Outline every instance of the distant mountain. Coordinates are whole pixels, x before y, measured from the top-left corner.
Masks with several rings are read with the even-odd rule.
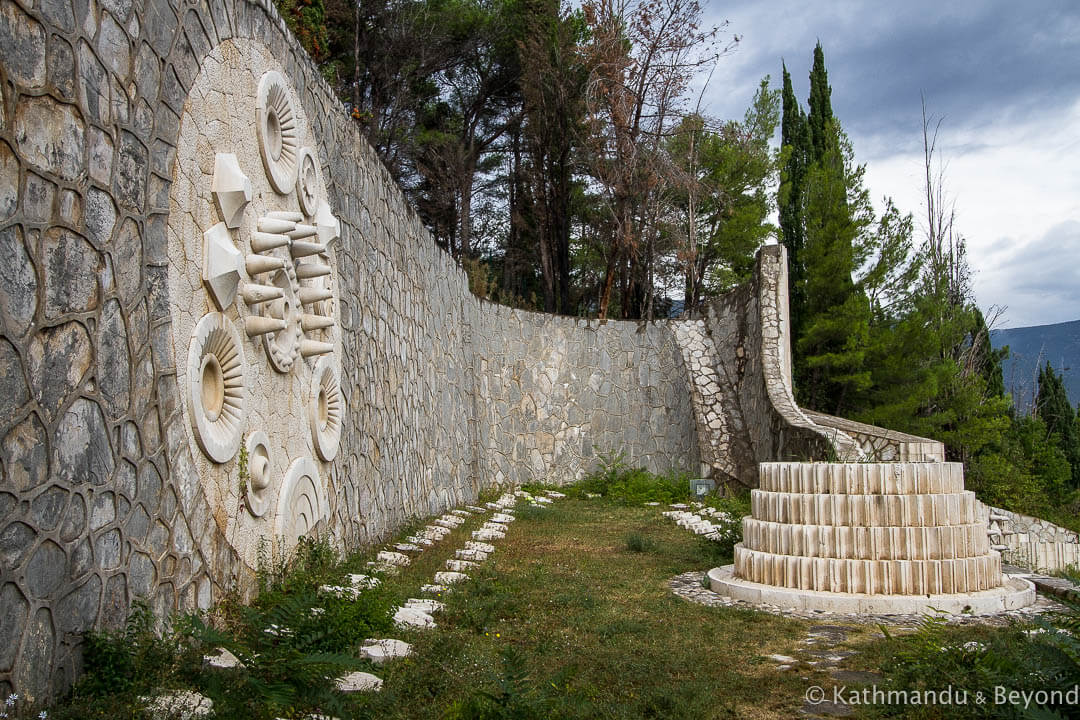
[[[991,343],[995,349],[1008,344],[1011,353],[1002,365],[1006,391],[1011,391],[1017,408],[1027,412],[1031,407],[1037,385],[1037,368],[1049,361],[1055,370],[1063,374],[1065,387],[1070,401],[1074,406],[1080,403],[1080,320],[1056,324],[996,330],[991,331]]]

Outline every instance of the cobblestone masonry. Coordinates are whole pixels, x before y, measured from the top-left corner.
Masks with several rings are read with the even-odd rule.
[[[733,478],[745,486],[756,487],[758,462],[781,459],[800,460],[827,459],[833,452],[844,460],[856,460],[862,455],[855,441],[843,431],[817,426],[796,404],[792,392],[787,287],[786,255],[782,245],[770,245],[759,250],[753,281],[707,303],[701,318],[715,348],[713,359],[719,388],[720,404],[729,436],[728,445]],[[702,422],[702,413],[699,407],[698,422]]]
[[[176,218],[177,157],[193,155],[200,167],[184,183],[210,182],[215,147],[179,147],[183,119],[207,57],[254,43],[287,80],[308,123],[320,185],[342,226],[333,254],[334,280],[340,283],[336,310],[344,413],[338,455],[319,470],[325,501],[319,526],[344,549],[374,543],[411,516],[429,515],[468,501],[485,485],[538,479],[560,482],[579,476],[593,463],[593,450],[625,450],[632,460],[656,470],[698,467],[698,450],[685,367],[668,324],[588,323],[496,308],[469,295],[465,275],[433,241],[267,0],[0,0],[0,550],[0,691],[39,696],[62,690],[80,673],[79,636],[85,628],[120,626],[134,597],[147,597],[157,612],[210,605],[225,588],[249,589],[251,568],[233,546],[241,525],[230,525],[237,479],[226,462],[215,507],[208,499],[185,411],[178,362],[184,342],[171,289],[169,236],[181,219],[204,233],[203,217]],[[245,338],[248,361],[261,360]]]

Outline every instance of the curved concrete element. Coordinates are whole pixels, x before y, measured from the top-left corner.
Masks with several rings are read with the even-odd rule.
[[[736,576],[732,565],[712,569],[708,574],[710,586],[713,591],[735,599],[754,604],[769,604],[777,607],[845,614],[893,614],[914,615],[940,611],[952,614],[992,615],[1029,606],[1035,601],[1035,586],[1029,581],[1019,577],[1007,576],[999,587],[975,592],[934,594],[914,596],[908,595],[874,595],[862,593],[827,592],[780,587],[747,581]]]
[[[277,70],[264,73],[259,83],[256,102],[256,128],[260,152],[267,175],[274,189],[280,194],[288,194],[296,183],[298,163],[299,140],[295,115],[286,80]]]
[[[741,544],[735,547],[735,570],[738,577],[763,584],[784,587],[791,589],[881,595],[917,595],[974,592],[998,587],[1002,580],[1000,555],[996,552],[974,557],[918,560],[871,560],[780,555],[748,549]]]
[[[276,271],[270,278],[270,284],[282,290],[282,297],[259,305],[264,318],[285,324],[282,329],[274,331],[262,332],[268,359],[275,370],[281,373],[288,373],[292,368],[299,354],[300,341],[303,333],[300,326],[301,306],[298,295],[299,287],[294,267],[291,262],[286,262],[284,269]]]
[[[285,476],[279,499],[275,521],[275,537],[283,539],[286,551],[292,548],[299,538],[311,532],[319,522],[327,517],[329,513],[328,499],[322,487],[319,472],[315,462],[309,456],[296,460],[291,464]]]
[[[854,463],[838,465],[825,463],[761,463],[759,467],[759,488],[764,491],[782,493],[857,494],[929,494],[958,493],[964,490],[962,463],[951,462],[934,464],[918,463]]]
[[[916,560],[986,555],[990,549],[987,533],[982,523],[976,523],[929,527],[846,527],[827,525],[794,525],[772,522],[746,517],[743,521],[744,546],[776,555],[873,560]]]
[[[880,462],[945,462],[945,449],[943,443],[929,439],[804,409],[803,413],[813,422],[822,427],[835,429],[854,439],[865,457]]]
[[[969,524],[976,521],[976,500],[973,492],[907,495],[855,494],[847,495],[777,493],[755,490],[751,497],[753,517],[764,521],[808,525],[827,525],[880,527],[895,526],[920,527],[938,525]]]
[[[751,492],[752,516],[743,520],[743,542],[735,546],[734,565],[709,572],[711,588],[737,599],[803,609],[856,613],[869,612],[910,614],[935,608],[958,612],[977,605],[977,613],[1000,612],[1034,602],[1034,591],[1022,582],[1003,581],[1000,556],[990,545],[974,494],[963,490],[962,465],[955,463],[761,463],[759,488]]]
[[[759,253],[759,263],[773,263],[775,267],[772,272],[760,272],[759,303],[762,336],[760,350],[766,391],[774,410],[788,426],[819,435],[832,446],[841,461],[852,462],[862,459],[861,450],[852,438],[840,430],[825,430],[813,423],[797,405],[793,394],[791,337],[787,274],[786,250],[781,244],[779,253]]]
[[[244,383],[245,363],[241,338],[233,323],[220,313],[208,313],[196,324],[189,346],[187,375],[189,412],[196,441],[204,453],[216,463],[224,463],[235,455],[240,445],[245,418],[246,389]]]
[[[308,407],[308,419],[314,445],[319,456],[323,461],[331,462],[337,454],[340,441],[344,402],[337,374],[328,357],[319,357],[312,374],[310,396]]]
[[[248,510],[254,517],[261,517],[270,506],[270,495],[268,488],[271,482],[273,467],[273,462],[267,435],[264,431],[259,430],[250,434],[246,443],[248,475],[246,485],[245,497]]]

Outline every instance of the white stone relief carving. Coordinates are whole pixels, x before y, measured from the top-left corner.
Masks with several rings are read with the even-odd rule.
[[[332,209],[327,201],[324,198],[320,203],[315,215],[315,222],[317,229],[317,235],[319,240],[322,244],[327,246],[332,242],[340,238],[340,222],[333,213]]]
[[[240,445],[246,413],[245,363],[241,339],[234,325],[221,313],[210,313],[202,317],[194,329],[189,348],[187,370],[189,413],[195,438],[203,452],[214,462],[224,463],[235,455]]]
[[[262,76],[259,84],[256,103],[256,127],[261,155],[267,175],[276,191],[282,194],[291,192],[296,182],[299,145],[296,119],[286,82],[280,73],[271,70]]]
[[[318,455],[322,460],[328,462],[334,459],[338,451],[340,441],[344,402],[337,373],[328,357],[321,357],[315,364],[311,382],[311,396],[308,403],[308,415],[312,438]]]
[[[304,457],[294,461],[290,466],[285,476],[279,498],[275,523],[275,537],[283,537],[289,549],[298,539],[311,531],[319,521],[328,514],[327,503],[321,488],[321,482],[317,466],[311,457]]]
[[[300,206],[304,214],[308,216],[314,216],[319,206],[319,190],[317,169],[313,153],[307,148],[301,148],[299,156],[296,190]]]
[[[246,205],[251,201],[253,194],[253,187],[250,179],[243,172],[234,153],[217,153],[215,160],[215,168],[212,184],[212,194],[220,216],[228,228],[233,229],[240,227]]]
[[[273,465],[267,436],[264,431],[259,430],[250,434],[246,443],[248,476],[246,486],[246,502],[249,512],[256,517],[262,516],[270,506],[270,494],[268,490],[271,480]]]
[[[222,222],[216,224],[204,233],[202,279],[207,290],[218,309],[223,310],[233,303],[236,295],[242,266],[241,255],[234,244],[226,224]]]
[[[300,342],[303,334],[300,324],[301,310],[301,302],[297,295],[298,287],[294,267],[288,263],[285,268],[274,273],[270,283],[282,291],[282,295],[277,299],[259,305],[264,320],[274,320],[284,325],[278,330],[270,330],[263,333],[266,351],[272,365],[278,372],[285,373],[290,371],[298,355]]]

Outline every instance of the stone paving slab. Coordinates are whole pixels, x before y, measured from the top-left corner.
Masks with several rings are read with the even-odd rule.
[[[916,627],[923,615],[846,614],[786,609],[774,605],[762,604],[758,605],[730,598],[716,593],[702,585],[706,572],[692,571],[675,576],[667,583],[673,593],[689,601],[712,607],[735,607],[757,610],[779,616],[810,620],[827,620],[834,622]],[[1004,626],[1016,619],[1025,619],[1066,609],[1062,605],[1039,593],[1034,604],[1028,607],[987,616],[977,616],[958,614],[944,614],[947,623],[960,625],[977,624]]]

